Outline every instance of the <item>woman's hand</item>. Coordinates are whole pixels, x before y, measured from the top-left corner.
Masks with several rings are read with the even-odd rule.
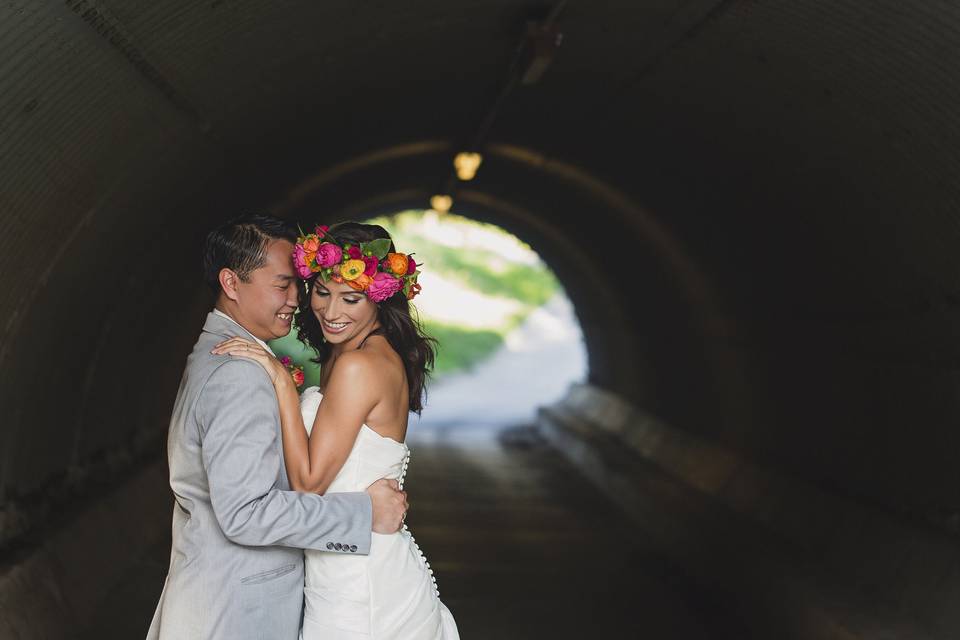
[[[229,355],[233,357],[239,357],[251,360],[261,365],[270,377],[272,383],[276,386],[278,382],[290,377],[285,368],[278,359],[265,350],[262,346],[255,342],[243,338],[235,337],[215,345],[211,353],[217,355]]]

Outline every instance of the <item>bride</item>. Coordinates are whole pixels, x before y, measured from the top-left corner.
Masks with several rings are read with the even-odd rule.
[[[295,383],[285,366],[258,344],[237,337],[218,345],[214,352],[254,360],[268,370],[277,393],[280,410],[285,467],[292,489],[305,492],[361,491],[380,478],[396,479],[402,485],[410,456],[405,440],[409,411],[421,412],[425,379],[434,357],[433,347],[410,314],[409,300],[419,292],[417,263],[408,255],[397,253],[388,233],[381,226],[347,222],[330,227],[318,226],[313,234],[300,235],[293,258],[306,288],[296,319],[299,338],[317,351],[321,369],[320,386],[307,388],[298,399]],[[456,622],[440,599],[432,571],[405,524],[400,532],[390,535],[373,534],[369,556],[350,555],[357,549],[337,543],[328,543],[329,552],[305,550],[305,601],[302,640],[458,640]]]

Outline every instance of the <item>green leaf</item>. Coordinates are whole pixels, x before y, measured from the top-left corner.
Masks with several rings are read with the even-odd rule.
[[[376,256],[379,260],[385,257],[389,251],[391,241],[386,238],[380,238],[367,243],[360,243],[361,252],[365,253],[369,250],[373,256]]]

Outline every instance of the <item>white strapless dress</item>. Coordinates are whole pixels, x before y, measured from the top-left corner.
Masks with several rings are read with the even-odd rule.
[[[305,601],[302,640],[459,640],[458,630],[450,612],[440,600],[433,572],[405,524],[400,532],[390,535],[372,534],[370,555],[363,556],[305,550]],[[409,460],[409,449],[405,444],[380,435],[364,424],[347,459],[327,492],[361,491],[380,478],[396,479],[402,487]],[[301,396],[301,411],[309,433],[322,397],[318,387],[308,387]]]

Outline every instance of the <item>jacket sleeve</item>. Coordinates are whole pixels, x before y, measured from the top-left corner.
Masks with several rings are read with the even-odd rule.
[[[235,543],[251,546],[276,545],[299,548],[328,550],[328,543],[340,543],[342,548],[357,547],[354,553],[368,554],[370,545],[372,509],[369,496],[364,492],[320,495],[279,490],[275,487],[282,460],[277,398],[268,376],[257,363],[241,359],[230,359],[221,364],[211,375],[201,391],[195,410],[200,432],[202,459],[207,476],[212,508],[224,535]]]

